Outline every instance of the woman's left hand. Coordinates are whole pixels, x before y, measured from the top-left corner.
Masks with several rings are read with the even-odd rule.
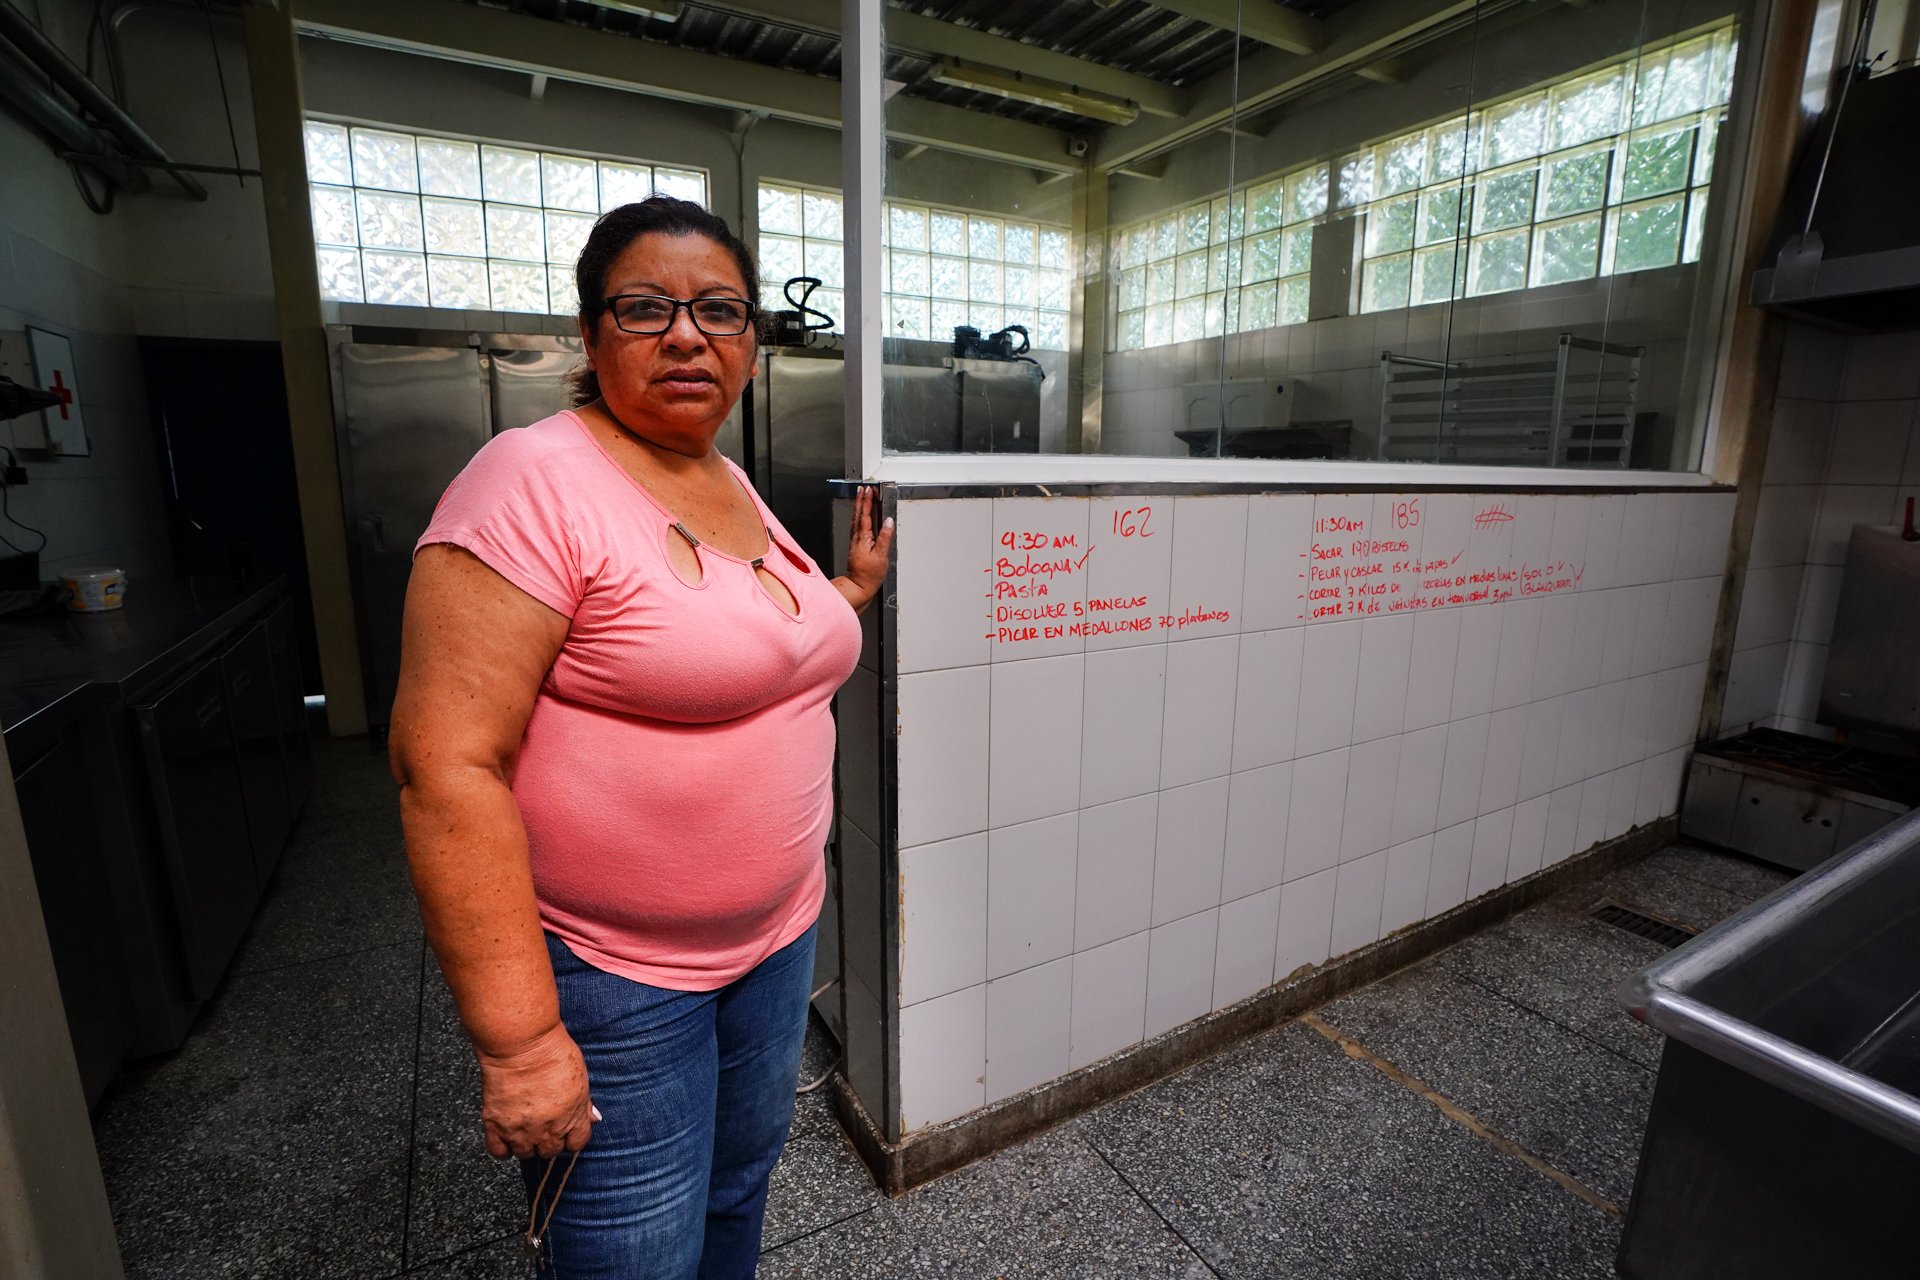
[[[862,612],[882,587],[889,570],[895,524],[891,518],[880,519],[881,503],[878,489],[864,485],[856,493],[849,544],[847,575],[835,583],[857,612]]]

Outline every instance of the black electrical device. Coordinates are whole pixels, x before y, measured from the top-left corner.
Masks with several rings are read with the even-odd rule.
[[[805,346],[810,344],[812,333],[832,330],[837,322],[835,318],[808,305],[811,295],[824,284],[818,277],[792,277],[784,283],[783,293],[793,309],[776,311],[770,314],[764,340],[770,346]],[[794,295],[795,285],[802,287],[799,298]]]
[[[1024,326],[1015,324],[984,336],[973,326],[955,326],[952,353],[955,358],[1009,362],[1023,362],[1039,367],[1039,362],[1027,354],[1031,349],[1030,333]],[[1017,335],[1019,346],[1014,346],[1014,340]]]
[[[39,556],[37,552],[7,552],[0,554],[0,591],[34,591],[40,587]]]

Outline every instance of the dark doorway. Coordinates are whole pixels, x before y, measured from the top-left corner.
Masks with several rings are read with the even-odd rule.
[[[141,345],[150,408],[164,473],[172,547],[179,572],[191,576],[227,575],[258,580],[282,573],[288,578],[300,644],[303,694],[322,692],[279,345],[274,343],[156,338],[142,338]]]

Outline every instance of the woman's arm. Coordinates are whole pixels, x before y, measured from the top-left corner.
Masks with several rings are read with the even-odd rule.
[[[863,613],[884,583],[890,564],[890,551],[895,529],[892,518],[878,519],[881,505],[878,490],[863,486],[857,493],[853,505],[853,517],[848,554],[848,574],[833,579],[832,583],[858,614]]]
[[[567,633],[568,619],[523,593],[473,555],[451,545],[423,547],[415,561],[405,607],[401,671],[389,740],[411,873],[428,937],[483,1069],[483,1120],[488,1148],[496,1156],[546,1154],[584,1146],[592,1126],[586,1074],[579,1051],[560,1023],[556,991],[537,912],[524,827],[510,787],[512,770],[535,696]]]

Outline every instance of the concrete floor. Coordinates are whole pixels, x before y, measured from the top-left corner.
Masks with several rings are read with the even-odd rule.
[[[1660,946],[1589,918],[1602,897],[1702,928],[1785,882],[1784,874],[1706,851],[1679,846],[1529,911],[1295,1022],[892,1202],[877,1192],[829,1113],[824,1089],[800,1099],[791,1142],[774,1176],[760,1277],[941,1277],[1450,1277],[1608,1277],[1658,1059],[1661,1038],[1616,1010],[1611,991],[1620,977],[1663,953]],[[294,1280],[405,1276],[479,1280],[525,1276],[516,1238],[526,1213],[516,1174],[486,1157],[477,1133],[477,1074],[413,910],[384,761],[360,742],[322,745],[315,795],[229,979],[177,1054],[134,1067],[99,1108],[95,1127],[129,1278],[265,1277]],[[815,1075],[831,1051],[816,1036],[803,1070]]]

